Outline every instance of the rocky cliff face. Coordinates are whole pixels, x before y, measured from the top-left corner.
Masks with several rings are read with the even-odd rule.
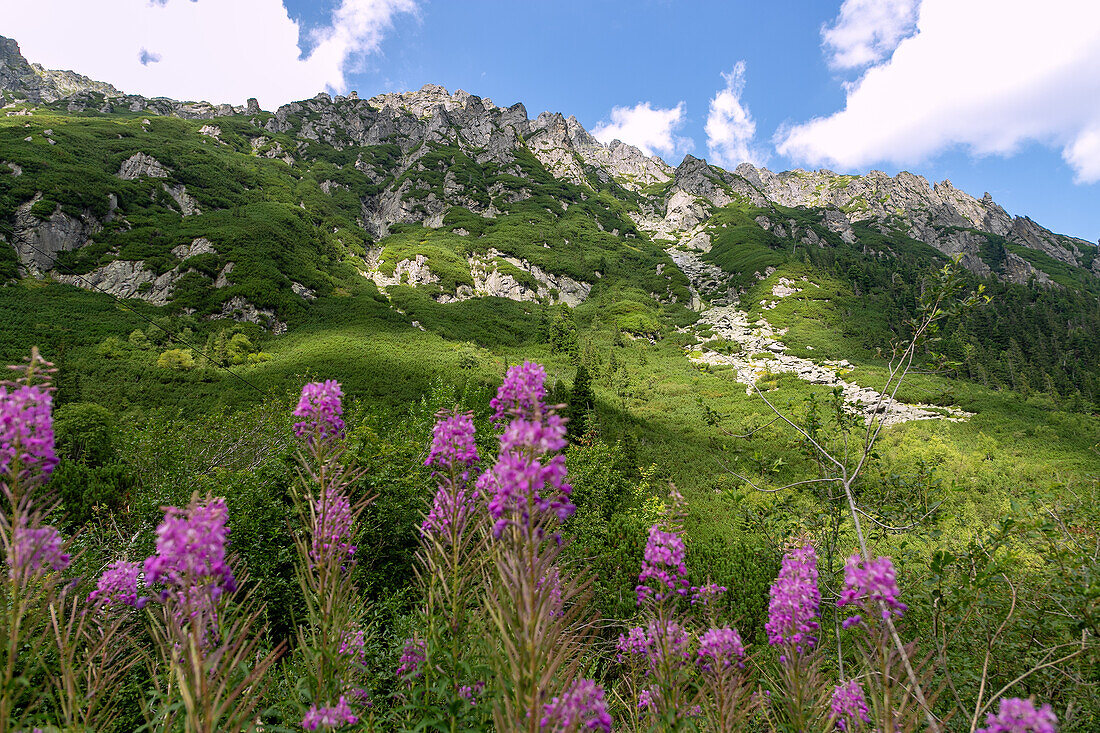
[[[121,92],[110,84],[96,81],[71,71],[48,70],[37,64],[31,64],[24,58],[16,41],[0,35],[0,96],[27,100],[33,102],[52,102],[79,92],[86,91],[104,95],[121,96]]]
[[[947,254],[976,254],[975,243],[968,239],[968,230],[994,235],[1041,252],[1065,263],[1080,266],[1086,252],[1096,249],[1091,242],[1055,234],[1026,218],[1012,217],[986,193],[980,200],[956,188],[948,181],[931,184],[923,177],[904,171],[893,178],[878,170],[862,176],[844,176],[825,170],[809,172],[799,170],[776,173],[742,163],[735,173],[757,188],[768,200],[787,206],[821,208],[842,211],[850,222],[865,221],[900,224],[911,238],[931,244]]]
[[[1033,278],[1041,284],[1050,284],[1050,277],[1019,255],[1007,251],[1003,265],[996,274],[981,254],[984,247],[1003,241],[1037,251],[1069,265],[1092,268],[1097,274],[1096,245],[1080,239],[1056,234],[1025,217],[1012,217],[987,194],[980,200],[954,187],[949,180],[932,185],[923,177],[904,171],[893,177],[877,170],[861,176],[837,174],[829,170],[773,172],[744,162],[732,173],[689,155],[674,172],[672,184],[661,200],[654,202],[639,218],[639,225],[654,236],[690,244],[692,248],[707,250],[706,242],[700,243],[708,219],[715,211],[735,201],[766,209],[774,205],[819,210],[823,226],[851,244],[857,240],[851,224],[866,223],[883,232],[899,230],[910,238],[932,245],[946,255],[961,256],[963,265],[982,276],[997,275],[1009,281],[1025,283]],[[824,245],[811,230],[794,235],[793,221],[785,225],[771,217],[760,217],[756,223],[779,236],[811,245]]]

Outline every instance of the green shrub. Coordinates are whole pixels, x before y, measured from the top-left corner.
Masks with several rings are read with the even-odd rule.
[[[185,371],[195,368],[195,360],[191,349],[169,349],[161,354],[158,358],[157,362],[157,366],[161,368],[179,371]]]

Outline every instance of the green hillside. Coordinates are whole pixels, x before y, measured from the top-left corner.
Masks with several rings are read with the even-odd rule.
[[[899,404],[924,406],[934,417],[885,426],[855,485],[874,553],[893,557],[909,607],[911,637],[935,641],[949,622],[960,636],[953,659],[934,662],[928,673],[942,689],[945,669],[958,671],[936,704],[946,710],[974,696],[986,646],[1005,617],[990,678],[997,688],[1043,661],[1048,648],[1081,642],[1080,656],[1030,675],[1026,690],[1078,713],[1066,730],[1094,730],[1098,724],[1096,527],[1100,519],[1100,287],[1091,252],[1062,259],[985,232],[969,268],[918,238],[900,215],[835,223],[836,207],[778,205],[748,178],[716,169],[698,222],[669,233],[672,192],[702,191],[684,166],[645,186],[574,151],[579,180],[552,174],[535,143],[502,121],[512,110],[438,107],[432,114],[370,106],[363,100],[307,101],[278,111],[194,119],[126,111],[99,112],[104,96],[86,92],[74,112],[69,101],[11,107],[0,126],[0,363],[17,364],[36,346],[57,367],[55,405],[62,462],[54,477],[57,524],[81,533],[74,567],[92,577],[120,551],[150,552],[161,506],[186,504],[193,491],[226,497],[235,546],[266,604],[272,644],[290,639],[306,608],[293,573],[291,411],[304,382],[334,378],[344,385],[349,453],[363,469],[353,492],[378,498],[366,511],[357,578],[371,602],[373,695],[388,701],[401,642],[421,624],[414,571],[417,529],[435,488],[424,463],[437,409],[473,409],[484,456],[494,453],[489,401],[509,366],[531,360],[546,366],[552,404],[562,404],[572,426],[566,455],[579,513],[563,527],[570,562],[588,562],[598,575],[592,604],[607,621],[598,638],[607,649],[635,613],[634,586],[647,532],[676,487],[686,497],[691,576],[738,587],[721,602],[747,642],[764,645],[767,591],[784,550],[798,537],[819,541],[823,583],[838,584],[857,537],[845,505],[818,482],[828,473],[812,440],[850,458],[863,443],[866,416],[836,387],[778,367],[786,356],[825,366],[858,388],[882,389],[948,266],[959,279],[895,395]],[[753,354],[706,319],[717,308],[733,309],[780,347]],[[288,677],[273,686],[268,720],[290,721],[295,693]],[[156,160],[165,175],[118,176],[138,153]],[[740,380],[734,357],[753,360],[757,392]],[[478,145],[466,115],[482,115],[493,132]],[[613,683],[620,673],[601,656],[589,673]],[[979,288],[990,299],[951,309]],[[124,682],[136,697],[145,684],[136,673]],[[401,707],[391,700],[378,711],[398,719]],[[706,277],[676,264],[688,255]],[[51,253],[60,232],[80,231]],[[138,724],[136,708],[116,729]],[[200,238],[212,248],[191,255]]]

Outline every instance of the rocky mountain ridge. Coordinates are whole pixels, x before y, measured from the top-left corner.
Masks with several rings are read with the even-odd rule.
[[[449,225],[448,217],[461,210],[492,223],[516,207],[533,203],[550,212],[584,201],[592,224],[620,242],[646,235],[667,249],[678,267],[677,249],[707,256],[723,227],[723,211],[753,210],[752,224],[777,243],[819,248],[860,242],[860,230],[910,238],[961,260],[973,273],[1018,283],[1055,284],[1053,263],[1100,275],[1100,258],[1091,242],[1055,234],[1024,217],[1012,217],[987,194],[979,200],[944,181],[933,185],[914,173],[843,175],[826,170],[774,172],[745,163],[730,172],[688,154],[677,168],[622,141],[599,142],[573,117],[547,111],[532,119],[521,102],[505,107],[461,90],[452,93],[438,85],[362,99],[354,92],[333,97],[326,93],[264,113],[252,99],[243,107],[125,95],[113,87],[66,72],[35,72],[11,39],[0,39],[0,91],[7,95],[6,115],[24,115],[43,105],[63,112],[129,113],[212,121],[197,131],[197,144],[227,145],[218,118],[242,122],[246,154],[281,161],[295,178],[318,161],[331,162],[332,176],[318,182],[320,190],[330,198],[354,193],[356,222],[371,242],[359,268],[382,287],[396,281],[442,288],[433,297],[441,303],[486,295],[577,303],[585,298],[597,276],[593,267],[584,278],[552,258],[529,258],[514,252],[460,252],[466,274],[444,289],[432,254],[387,248],[388,236],[412,224],[458,237],[469,236],[469,227]],[[60,253],[82,249],[113,219],[117,198],[103,215],[63,209],[31,215],[48,200],[49,192],[39,191],[16,207],[13,242],[25,272],[51,272]],[[169,205],[183,218],[204,211],[182,177],[138,144],[113,175],[116,179],[151,181],[170,198]],[[123,265],[108,255],[93,277],[119,294],[166,302],[176,281],[186,270],[147,271],[139,260]],[[680,296],[656,287],[650,294],[660,302],[675,302]],[[714,291],[732,292],[721,284],[722,270],[710,264]],[[229,281],[234,261],[225,261],[217,282]],[[17,161],[2,160],[16,177],[24,167]],[[797,220],[783,210],[812,212]],[[862,245],[872,257],[888,253]],[[56,142],[46,129],[40,135],[52,146]],[[555,189],[553,180],[573,188]]]
[[[96,81],[72,71],[46,69],[38,64],[31,64],[23,56],[16,40],[0,36],[0,98],[20,98],[35,102],[51,102],[85,91],[112,96],[122,96],[122,92],[108,83]]]

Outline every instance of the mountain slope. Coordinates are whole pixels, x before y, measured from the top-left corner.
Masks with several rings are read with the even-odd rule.
[[[953,358],[961,363],[980,353],[991,363],[1011,352],[1017,361],[1043,362],[1045,378],[1057,393],[1097,395],[1099,261],[1094,244],[1050,232],[1026,218],[1011,217],[987,195],[978,200],[944,182],[933,186],[913,174],[846,176],[827,171],[775,173],[744,164],[731,172],[688,155],[676,169],[619,141],[599,143],[573,118],[547,112],[531,119],[521,103],[506,108],[465,92],[429,85],[418,91],[373,97],[319,95],[267,113],[250,101],[245,107],[141,98],[84,79],[64,99],[52,73],[31,78],[14,42],[5,40],[5,69],[22,71],[0,74],[0,90],[10,97],[0,120],[0,239],[0,279],[32,275],[167,307],[171,313],[252,321],[279,333],[306,314],[315,300],[365,285],[383,290],[395,308],[443,306],[487,297],[589,308],[622,332],[653,338],[672,335],[692,322],[705,301],[733,304],[775,269],[804,263],[843,277],[860,303],[874,304],[873,322],[840,324],[861,348],[882,348],[914,314],[928,274],[956,255],[977,281],[1000,287],[996,323],[1040,319],[1041,331],[1005,336],[1003,328],[979,329],[966,320],[954,325]]]

